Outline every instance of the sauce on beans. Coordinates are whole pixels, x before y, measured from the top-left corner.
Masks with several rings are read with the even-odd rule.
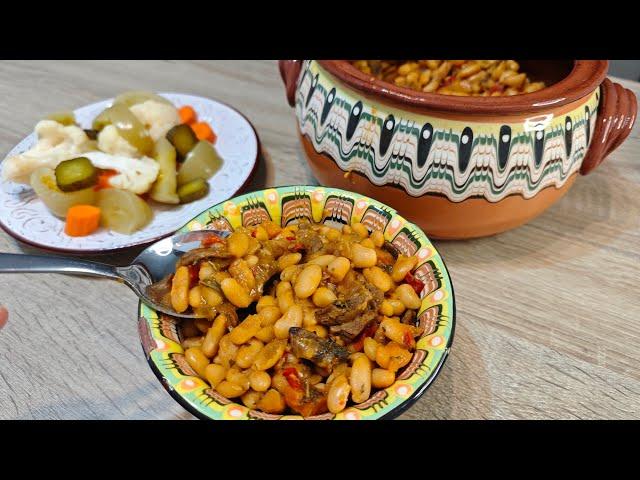
[[[420,334],[414,322],[420,303],[416,289],[418,280],[411,273],[417,263],[417,258],[399,255],[393,246],[387,245],[381,232],[370,232],[364,224],[356,224],[338,229],[308,222],[281,227],[269,221],[256,226],[239,228],[225,240],[212,242],[209,238],[201,247],[185,254],[176,265],[176,274],[157,285],[160,301],[206,317],[182,323],[183,347],[188,348],[186,359],[196,373],[221,395],[235,399],[249,408],[275,414],[296,413],[306,417],[328,412],[339,413],[351,403],[363,403],[380,388],[385,388],[394,382],[398,371],[408,364],[416,347],[416,337]]]

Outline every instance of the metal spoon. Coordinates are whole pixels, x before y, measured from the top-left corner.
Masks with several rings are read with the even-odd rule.
[[[129,266],[115,266],[68,257],[54,256],[0,253],[0,273],[57,273],[75,275],[85,275],[110,278],[124,282],[145,303],[158,311],[172,316],[184,318],[197,318],[195,314],[177,313],[172,309],[157,303],[148,294],[148,288],[151,284],[159,281],[175,271],[177,261],[185,253],[201,246],[201,240],[214,235],[225,239],[231,232],[212,230],[204,230],[177,234],[163,239],[149,246],[136,257]]]

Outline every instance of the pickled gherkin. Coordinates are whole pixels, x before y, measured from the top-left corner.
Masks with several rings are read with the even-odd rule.
[[[88,158],[84,157],[78,157],[73,159],[62,161],[55,169],[55,174],[57,187],[63,192],[71,192],[81,190],[93,186],[97,183],[98,171]]]
[[[180,203],[188,203],[202,198],[208,194],[209,190],[209,185],[205,180],[201,178],[197,178],[183,185],[178,188],[177,193],[180,199]]]
[[[196,145],[198,140],[191,127],[185,124],[181,124],[172,128],[167,132],[166,137],[175,148],[180,159],[183,160]]]
[[[180,203],[180,199],[176,192],[177,183],[176,160],[176,150],[166,138],[160,138],[156,143],[153,156],[158,163],[160,170],[156,182],[154,183],[150,192],[150,197],[155,201],[170,204],[176,204]]]

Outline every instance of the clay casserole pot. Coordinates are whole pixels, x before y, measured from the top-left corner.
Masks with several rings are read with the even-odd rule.
[[[606,79],[608,61],[519,61],[523,70],[535,81],[544,80],[549,87],[529,94],[499,97],[462,97],[419,92],[378,80],[360,71],[344,60],[280,60],[280,68],[290,105],[295,107],[300,139],[311,169],[321,184],[352,190],[390,205],[433,237],[454,239],[486,236],[514,228],[534,218],[563,196],[580,174],[588,174],[630,134],[637,111],[637,100],[632,92]]]

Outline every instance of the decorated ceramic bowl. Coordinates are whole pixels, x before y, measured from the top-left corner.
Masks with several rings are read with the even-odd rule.
[[[349,407],[336,415],[330,413],[308,418],[346,420],[389,418],[398,415],[421,395],[437,376],[451,348],[455,323],[454,293],[449,275],[442,258],[421,229],[384,204],[360,194],[338,189],[314,186],[290,186],[263,190],[239,196],[214,206],[198,215],[178,231],[183,232],[205,229],[232,230],[237,227],[254,225],[266,220],[272,220],[284,226],[304,218],[335,227],[358,222],[383,231],[386,240],[392,243],[405,255],[418,255],[419,262],[414,275],[426,285],[421,293],[422,304],[418,314],[418,320],[424,332],[417,342],[417,347],[411,362],[398,373],[396,382],[391,386],[374,394],[364,403]],[[185,359],[179,320],[159,313],[141,302],[139,306],[139,331],[144,352],[151,368],[174,399],[195,416],[204,419],[303,419],[294,415],[274,415],[256,411],[222,397],[195,373]]]
[[[279,62],[290,105],[295,106],[299,136],[311,169],[322,184],[344,188],[377,198],[395,208],[434,238],[469,238],[494,234],[516,227],[536,217],[565,194],[580,174],[588,174],[629,135],[636,117],[637,100],[632,92],[606,79],[608,61],[520,61],[523,70],[535,80],[544,80],[549,87],[527,94],[499,97],[462,97],[419,92],[380,81],[342,60],[306,61],[289,60]]]

